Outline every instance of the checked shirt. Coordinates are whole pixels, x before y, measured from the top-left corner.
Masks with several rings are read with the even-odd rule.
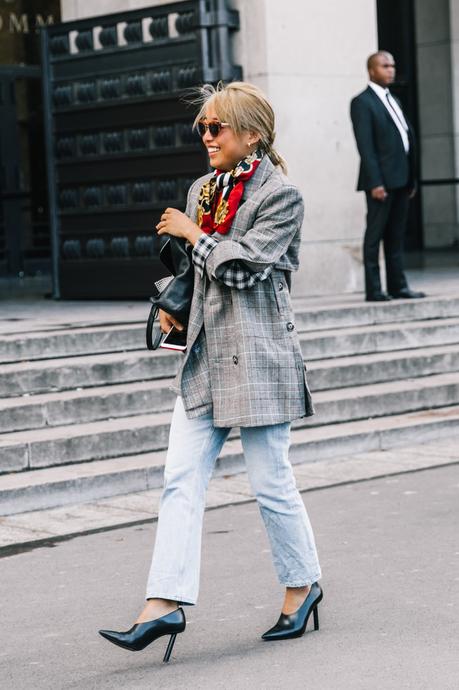
[[[239,261],[235,260],[218,267],[215,273],[215,278],[229,287],[235,288],[240,290],[251,288],[256,282],[265,280],[273,270],[273,264],[262,271],[256,272],[252,272]],[[218,241],[211,236],[203,235],[196,243],[192,253],[193,263],[201,278],[203,277],[206,263],[208,257],[212,251],[217,246]]]

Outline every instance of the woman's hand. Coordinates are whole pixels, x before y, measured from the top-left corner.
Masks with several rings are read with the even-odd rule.
[[[179,322],[172,316],[159,308],[159,318],[160,328],[163,333],[168,333],[174,325],[180,332],[184,329],[183,325]]]
[[[166,234],[185,239],[189,241],[194,246],[197,240],[203,233],[199,227],[186,215],[177,209],[171,208],[167,208],[163,213],[159,222],[156,227],[159,236]]]
[[[197,227],[190,219],[190,218],[177,209],[171,208],[167,208],[163,213],[159,222],[156,227],[159,235],[168,234],[177,237],[187,239],[187,234],[192,228]]]

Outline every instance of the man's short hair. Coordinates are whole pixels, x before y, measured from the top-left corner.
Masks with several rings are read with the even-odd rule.
[[[374,53],[373,53],[368,57],[367,62],[367,70],[369,71],[373,66],[373,64],[377,57],[385,55],[389,55],[388,51],[384,50],[380,50]]]

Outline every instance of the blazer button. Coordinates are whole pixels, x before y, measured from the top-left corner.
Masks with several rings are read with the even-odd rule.
[[[235,354],[232,358],[233,360],[233,362],[236,366],[238,363],[238,358]]]
[[[293,323],[292,322],[288,322],[287,325],[287,330],[289,331],[293,331],[295,327]]]
[[[278,287],[279,291],[282,291],[284,287],[283,283],[281,282],[279,282]]]

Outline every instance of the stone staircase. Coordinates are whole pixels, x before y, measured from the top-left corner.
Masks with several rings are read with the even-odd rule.
[[[144,350],[144,323],[107,323],[100,326],[84,324],[64,328],[58,324],[26,333],[7,333],[0,337],[0,516],[160,487],[174,396],[167,388],[182,356],[164,351],[153,353]],[[385,304],[346,303],[328,304],[295,300],[296,322],[316,409],[316,416],[293,423],[291,457],[296,463],[435,439],[445,434],[459,433],[459,295],[450,297],[431,297],[417,302],[397,301]],[[237,428],[230,437],[217,464],[217,472],[228,475],[244,469]]]

